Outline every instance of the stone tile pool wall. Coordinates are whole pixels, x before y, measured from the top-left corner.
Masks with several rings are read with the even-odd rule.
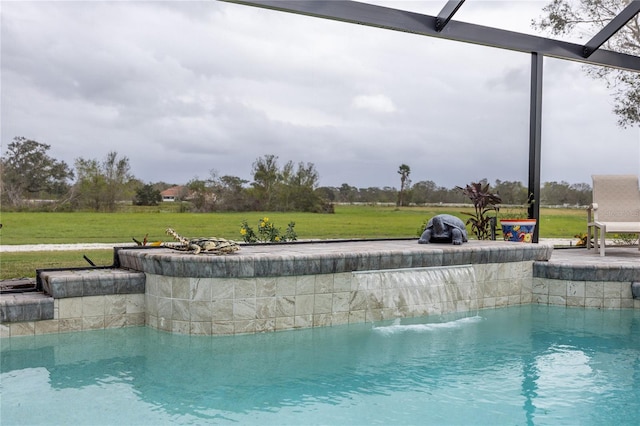
[[[1,300],[2,323],[0,327],[1,337],[11,336],[56,333],[140,325],[145,324],[145,273],[111,268],[96,268],[94,269],[78,269],[42,271],[39,276],[44,292],[3,294]]]
[[[414,240],[370,241],[361,241],[247,246],[232,256],[193,255],[164,249],[125,249],[118,252],[121,266],[146,273],[146,325],[170,332],[188,334],[229,334],[262,332],[366,322],[376,319],[415,316],[498,307],[531,302],[533,261],[549,259],[554,248],[550,245],[538,245],[472,241],[462,246],[444,245],[420,245]],[[475,276],[474,291],[449,291],[447,302],[434,298],[416,303],[415,293],[428,293],[424,284],[407,285],[398,280],[393,286],[395,293],[379,284],[379,293],[386,292],[388,297],[374,298],[375,291],[362,284],[358,274],[391,274],[395,271],[417,271],[421,269],[457,267],[470,264]],[[469,282],[450,283],[456,288],[469,287]]]
[[[164,249],[116,249],[120,263],[117,268],[41,272],[40,278],[48,295],[40,294],[38,302],[14,295],[1,295],[1,337],[143,325],[174,333],[208,335],[264,332],[364,322],[375,320],[485,309],[521,304],[535,303],[606,308],[640,308],[640,301],[631,297],[630,281],[638,280],[640,269],[619,267],[599,269],[549,262],[553,249],[552,245],[472,241],[462,246],[442,245],[418,245],[415,240],[388,240],[243,247],[239,253],[230,256],[196,255]],[[394,278],[403,274],[422,275],[434,270],[452,270],[468,269],[473,277],[446,278],[436,283]]]
[[[450,299],[431,298],[428,303],[397,305],[397,295],[425,292],[425,285],[405,285],[383,288],[382,280],[376,280],[380,292],[385,291],[392,297],[384,298],[372,309],[371,304],[371,288],[362,286],[357,273],[350,272],[293,276],[241,278],[204,278],[172,277],[147,273],[146,310],[146,324],[151,327],[175,333],[190,334],[231,334],[264,332],[365,322],[384,319],[459,312],[521,304],[531,302],[532,261],[503,264],[472,265],[477,283],[466,281],[451,283],[457,289],[449,293]],[[381,274],[377,270],[370,274]]]
[[[557,260],[550,262],[535,262],[533,273],[532,302],[540,304],[608,309],[620,309],[633,308],[640,309],[640,299],[634,299],[632,294],[631,283],[640,281],[640,262],[634,262],[635,257],[630,257],[628,261],[621,262],[612,261],[608,262],[602,261],[597,263],[585,262],[583,258],[577,261]]]
[[[140,326],[145,325],[145,317],[144,294],[116,295],[93,296],[55,299],[51,300],[53,313],[52,319],[46,319],[11,322],[3,322],[0,326],[0,337],[59,333],[131,326]]]

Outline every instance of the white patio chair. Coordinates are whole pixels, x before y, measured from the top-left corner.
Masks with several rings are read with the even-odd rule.
[[[587,249],[592,249],[592,230],[594,238],[594,246],[599,249],[600,256],[605,256],[605,234],[610,233],[628,233],[640,235],[640,190],[637,175],[593,175],[593,202],[588,208],[587,241]]]

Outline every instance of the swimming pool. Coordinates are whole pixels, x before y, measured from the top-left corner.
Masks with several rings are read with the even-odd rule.
[[[28,337],[2,339],[0,420],[3,425],[25,424],[327,424],[635,424],[640,414],[640,312],[636,310],[598,310],[532,305],[453,315],[405,320],[401,323],[364,324],[250,335],[218,337],[174,335],[144,327]]]

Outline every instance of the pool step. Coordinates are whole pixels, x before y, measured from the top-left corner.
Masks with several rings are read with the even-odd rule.
[[[41,292],[24,292],[22,293],[7,293],[0,295],[0,322],[4,323],[47,320],[54,318],[54,301],[53,297],[48,296]]]

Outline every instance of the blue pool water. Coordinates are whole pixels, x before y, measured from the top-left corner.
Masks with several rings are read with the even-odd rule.
[[[203,337],[172,335],[144,327],[79,333],[2,339],[1,344],[1,425],[50,424],[273,424],[329,424],[333,425],[396,424],[503,424],[508,425],[581,424],[586,425],[637,424],[640,417],[640,312],[631,310],[612,311],[559,308],[536,305],[483,311],[466,316],[456,315],[405,320],[401,323],[369,324],[230,337]]]

